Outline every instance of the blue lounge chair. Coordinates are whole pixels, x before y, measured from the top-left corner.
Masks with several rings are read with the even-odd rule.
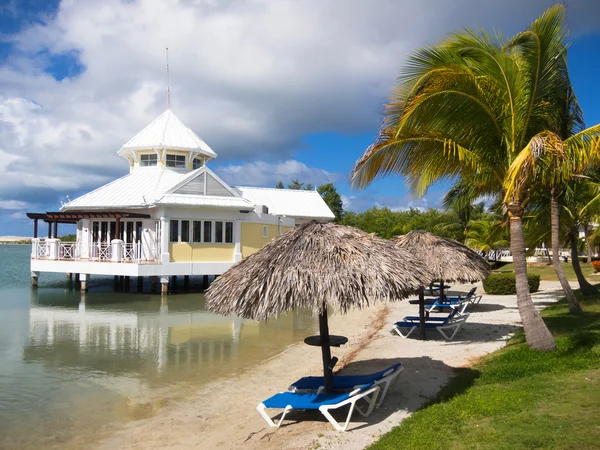
[[[432,320],[424,322],[427,329],[435,329],[448,341],[452,340],[459,330],[469,317],[469,313],[460,314],[458,309],[454,309],[447,317],[442,320]],[[415,316],[408,316],[402,321],[395,323],[391,331],[404,338],[408,338],[415,330],[419,329],[420,325],[419,318]],[[451,332],[451,334],[447,334],[447,332]]]
[[[384,370],[376,373],[364,375],[335,375],[333,378],[333,387],[335,391],[351,390],[363,385],[370,383],[377,385],[381,385],[382,390],[378,396],[377,408],[383,401],[391,384],[397,379],[398,375],[402,372],[403,368],[401,363],[397,363]],[[324,384],[324,378],[321,376],[312,376],[308,377],[303,377],[290,385],[289,390],[293,392],[302,391],[322,391]]]
[[[475,285],[466,295],[461,294],[457,296],[445,296],[443,302],[444,303],[454,303],[464,301],[466,300],[471,301],[471,299],[474,295],[477,288]],[[439,296],[434,298],[426,298],[425,301],[426,304],[431,304],[441,302],[441,298]],[[478,297],[481,298],[481,296]]]
[[[309,410],[319,410],[334,427],[337,431],[346,431],[353,412],[355,408],[361,415],[365,417],[371,414],[375,406],[380,389],[380,386],[375,386],[373,382],[355,389],[351,392],[341,393],[297,392],[284,392],[276,394],[258,405],[257,410],[268,424],[272,427],[279,427],[285,418],[286,414],[292,409]],[[340,408],[349,404],[351,405],[345,422],[343,426],[338,423],[328,411]],[[276,424],[267,414],[265,409],[284,409],[280,419]],[[364,399],[367,403],[369,408],[365,411],[356,404],[360,399]]]

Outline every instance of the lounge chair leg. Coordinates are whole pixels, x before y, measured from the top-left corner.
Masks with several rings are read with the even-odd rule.
[[[414,331],[418,328],[417,327],[415,324],[406,334],[402,334],[399,327],[395,326],[392,328],[392,332],[394,332],[396,333],[403,338],[408,338],[412,333]]]
[[[286,415],[292,408],[289,405],[285,408],[279,421],[276,423],[267,415],[265,406],[262,402],[256,408],[259,413],[268,424],[269,426],[279,428],[283,421]]]

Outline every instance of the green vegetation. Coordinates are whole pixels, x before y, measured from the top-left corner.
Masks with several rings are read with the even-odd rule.
[[[516,294],[516,279],[514,273],[497,273],[489,275],[483,282],[483,287],[486,293],[492,295],[512,295]],[[539,290],[540,276],[536,274],[528,273],[527,276],[530,292],[536,292]]]
[[[555,337],[557,348],[556,352],[538,352],[528,349],[522,332],[518,333],[504,349],[493,353],[471,368],[458,370],[457,375],[431,403],[408,418],[369,448],[375,450],[407,448],[446,449],[531,449],[535,448],[574,449],[598,448],[600,440],[600,360],[600,296],[584,297],[578,292],[578,298],[584,309],[583,315],[574,316],[569,313],[567,304],[564,300],[542,312],[545,321]]]
[[[530,263],[527,268],[528,274],[534,274],[539,275],[541,280],[552,281],[557,281],[556,274],[552,265],[545,263]],[[568,280],[575,281],[578,280],[571,264],[561,262],[564,271]],[[510,263],[494,270],[494,272],[514,272],[514,264]],[[588,277],[594,273],[593,267],[589,265],[582,266],[582,270],[585,276]]]
[[[456,215],[440,211],[432,208],[426,211],[412,208],[405,211],[392,211],[388,208],[380,208],[374,207],[362,213],[345,212],[341,224],[353,226],[369,233],[375,233],[382,238],[390,238],[396,235],[405,234],[413,230],[420,230],[432,232],[442,236],[462,241],[464,237],[464,229],[455,226],[461,224]]]
[[[60,236],[59,239],[63,242],[76,242],[76,235],[74,234],[67,234],[69,235]]]

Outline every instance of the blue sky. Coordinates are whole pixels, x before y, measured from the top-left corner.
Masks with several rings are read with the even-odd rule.
[[[172,103],[174,112],[219,154],[211,167],[232,184],[273,186],[280,178],[286,183],[295,178],[315,184],[334,181],[348,208],[357,212],[372,206],[387,206],[395,209],[438,206],[447,186],[434,186],[423,199],[412,198],[399,177],[389,177],[360,192],[351,190],[347,180],[354,163],[376,136],[382,106],[407,55],[417,47],[427,45],[464,26],[500,31],[507,36],[523,28],[553,2],[544,0],[494,2],[425,0],[420,2],[387,0],[361,1],[226,0],[134,1],[106,0],[68,1],[6,0],[0,7],[0,235],[30,235],[32,225],[23,217],[26,211],[57,210],[68,194],[71,199],[128,172],[126,162],[115,155],[119,147],[165,109],[164,47],[170,46]],[[600,6],[595,0],[572,0],[568,2],[568,25],[571,30],[570,73],[588,124],[600,123],[600,96],[595,78],[599,72]]]

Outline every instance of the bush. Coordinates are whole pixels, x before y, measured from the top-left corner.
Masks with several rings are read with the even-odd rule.
[[[483,281],[483,286],[486,293],[492,295],[511,295],[516,294],[516,281],[514,273],[504,273],[500,274],[492,274]],[[539,290],[540,276],[535,274],[527,274],[530,292],[536,292]]]
[[[592,263],[591,263],[595,273],[600,272],[600,261],[592,261]]]

